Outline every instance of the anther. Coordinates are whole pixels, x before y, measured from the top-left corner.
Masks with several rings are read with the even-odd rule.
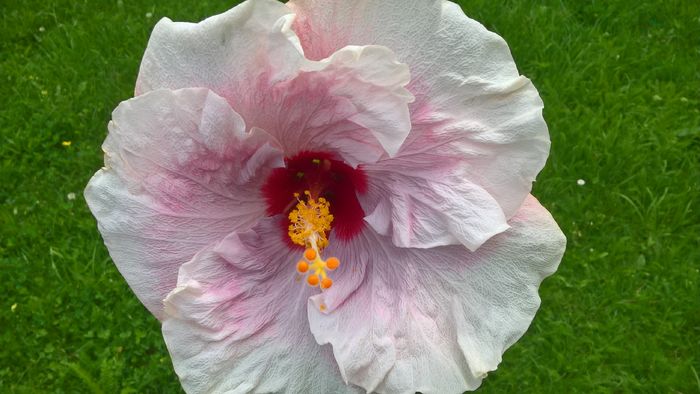
[[[328,289],[332,286],[333,282],[331,279],[326,277],[321,282],[321,288],[324,289]]]
[[[326,159],[324,159],[322,163],[322,164],[321,168],[325,171],[329,171],[331,168],[332,164],[330,160]]]
[[[311,248],[307,248],[304,253],[304,257],[309,261],[313,261],[316,257],[316,253],[315,250]]]
[[[309,267],[308,263],[302,260],[300,260],[297,265],[297,271],[301,273],[305,273],[308,271]]]
[[[334,270],[339,267],[340,263],[339,259],[338,259],[335,257],[331,257],[326,260],[326,265],[327,269],[332,270]]]
[[[317,275],[310,275],[309,277],[308,275],[307,281],[310,286],[317,286],[319,283],[319,279]]]

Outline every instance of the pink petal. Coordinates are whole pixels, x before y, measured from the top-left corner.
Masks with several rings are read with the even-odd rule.
[[[176,23],[164,18],[155,28],[143,59],[137,85],[137,93],[159,88],[175,88],[201,86],[209,88],[227,99],[231,105],[244,119],[248,126],[261,128],[276,138],[289,157],[303,150],[336,151],[351,165],[375,161],[386,151],[390,156],[396,153],[410,131],[408,104],[414,98],[405,88],[409,81],[408,67],[396,60],[394,54],[386,48],[377,46],[339,48],[326,59],[313,62],[305,58],[297,38],[290,28],[293,16],[287,7],[274,1],[247,1],[227,12],[196,24]]]
[[[382,46],[345,47],[321,62],[307,62],[296,77],[287,81],[272,84],[262,77],[253,89],[263,94],[235,104],[245,117],[247,123],[264,129],[277,138],[287,157],[292,156],[301,151],[336,151],[351,165],[377,161],[386,151],[390,156],[396,153],[411,129],[407,104],[414,98],[403,87],[410,81],[406,65],[397,62],[392,52]]]
[[[364,0],[352,1],[292,0],[287,5],[298,15],[293,26],[307,55],[310,59],[320,59],[347,45],[383,45],[395,52],[399,61],[409,64],[412,79],[408,89],[417,97],[411,108],[412,131],[396,157],[380,162],[388,168],[409,168],[412,176],[430,177],[430,173],[452,172],[457,171],[493,196],[508,218],[514,214],[531,189],[532,182],[545,163],[549,148],[549,136],[542,114],[542,103],[536,90],[527,78],[519,76],[507,44],[498,36],[464,15],[458,5],[447,1],[425,0]],[[421,169],[414,166],[418,163],[424,164]]]
[[[496,369],[504,351],[526,331],[540,303],[537,290],[541,281],[556,270],[565,248],[565,238],[550,215],[533,197],[529,197],[516,215],[511,218],[509,230],[493,237],[476,252],[470,252],[459,245],[426,249],[395,248],[389,240],[370,231],[347,248],[364,250],[370,255],[345,264],[367,265],[356,269],[363,274],[348,278],[345,287],[312,297],[308,308],[311,330],[319,344],[331,344],[342,374],[349,382],[378,393],[459,393],[477,388],[488,372]],[[322,304],[327,305],[323,312],[318,308]]]
[[[265,143],[265,137],[258,134],[246,135],[243,121],[228,105],[225,100],[206,89],[195,88],[175,91],[157,90],[122,103],[114,112],[108,136],[103,146],[105,153],[105,168],[96,173],[85,190],[85,197],[98,222],[100,231],[115,263],[141,301],[158,319],[163,317],[162,300],[175,287],[178,268],[204,246],[221,239],[232,231],[251,227],[265,213],[265,203],[260,194],[261,181],[271,168],[283,165],[281,153]]]
[[[163,333],[177,373],[185,390],[192,393],[227,392],[266,393],[277,392],[300,393],[357,393],[358,388],[343,383],[329,347],[320,347],[310,335],[306,313],[306,299],[317,290],[295,280],[298,251],[290,252],[281,236],[276,218],[269,218],[262,221],[251,230],[232,234],[221,242],[198,253],[193,260],[182,266],[178,280],[178,287],[166,298],[166,307],[170,317],[163,322]]]

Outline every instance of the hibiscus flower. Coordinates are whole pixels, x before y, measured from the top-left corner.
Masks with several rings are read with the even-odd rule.
[[[161,20],[154,29],[140,67],[135,96],[116,107],[104,145],[105,165],[89,182],[85,194],[113,260],[139,299],[162,323],[163,334],[181,383],[187,392],[322,393],[361,392],[398,393],[457,393],[478,387],[488,372],[496,369],[504,351],[526,331],[540,303],[537,290],[542,279],[555,271],[565,248],[565,238],[548,212],[529,194],[533,180],[546,161],[550,144],[539,95],[529,80],[518,73],[505,41],[468,17],[453,3],[437,0],[293,0],[285,4],[270,0],[249,0],[226,12],[195,24]]]

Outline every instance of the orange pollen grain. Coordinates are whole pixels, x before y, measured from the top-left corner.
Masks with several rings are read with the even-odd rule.
[[[314,260],[316,257],[316,253],[314,249],[309,248],[305,250],[304,255],[305,258],[310,261]]]
[[[316,275],[310,275],[307,279],[308,284],[311,286],[317,286],[319,283],[319,277]]]
[[[338,259],[334,257],[330,257],[332,258],[328,258],[326,262],[326,265],[329,270],[334,270],[339,267],[340,263],[339,259]]]
[[[321,282],[321,288],[324,289],[328,289],[332,286],[333,282],[330,278],[324,278]]]
[[[297,263],[297,271],[301,273],[304,273],[308,271],[309,267],[308,263],[302,260]]]

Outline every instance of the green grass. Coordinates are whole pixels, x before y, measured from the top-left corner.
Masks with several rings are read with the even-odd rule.
[[[542,308],[528,334],[505,354],[503,364],[484,382],[481,392],[623,392],[700,393],[700,53],[700,2],[690,0],[652,1],[543,0],[539,2],[474,0],[460,2],[467,13],[507,39],[521,72],[531,78],[542,94],[553,143],[549,162],[535,186],[534,192],[551,211],[570,240],[560,270],[541,288]],[[151,28],[160,17],[196,21],[230,7],[225,1],[160,1],[153,5],[135,1],[31,0],[0,5],[0,291],[0,387],[2,392],[111,393],[176,392],[180,390],[157,323],[137,301],[109,259],[81,193],[87,181],[103,162],[100,148],[113,107],[131,96],[138,67]]]

